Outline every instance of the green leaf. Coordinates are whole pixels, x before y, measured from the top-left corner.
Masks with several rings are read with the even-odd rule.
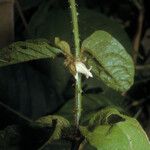
[[[54,140],[59,140],[61,137],[63,128],[64,129],[70,127],[70,125],[69,121],[62,117],[57,115],[50,115],[42,117],[35,121],[35,124],[36,122],[38,126],[43,127],[51,127],[55,124],[56,124],[55,127],[55,129],[51,137],[49,138],[48,143],[50,143]]]
[[[131,58],[122,45],[113,37],[108,33],[104,31],[99,30],[99,31],[94,32],[91,36],[84,40],[82,44],[82,50],[84,54],[87,58],[87,63],[88,65],[93,67],[92,70],[98,78],[102,80],[106,85],[118,91],[124,92],[128,90],[131,86],[133,84],[134,74],[134,67],[133,62]]]
[[[62,52],[58,49],[53,47],[48,44],[48,40],[44,39],[38,39],[36,40],[28,40],[24,42],[22,41],[16,42],[12,44],[7,47],[1,49],[0,52],[0,66],[5,66],[7,65],[19,63],[28,61],[33,60],[47,58],[53,58],[58,54]]]
[[[107,108],[103,110],[102,109],[99,120],[97,120],[97,124],[99,121],[99,126],[98,123],[94,129],[93,129],[90,127],[80,127],[81,133],[84,135],[88,142],[98,150],[117,150],[115,149],[122,150],[150,150],[150,143],[146,134],[136,119],[120,114],[118,111],[112,108]],[[124,120],[119,120],[113,123],[108,122],[110,121],[110,119],[114,114],[119,117],[123,119]]]
[[[29,0],[23,1],[25,0],[20,0],[19,2],[20,4],[22,9],[25,10],[30,9],[34,7],[38,7],[36,6],[39,5],[39,3],[43,0]]]

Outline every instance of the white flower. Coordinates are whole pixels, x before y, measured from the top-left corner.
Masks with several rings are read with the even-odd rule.
[[[85,64],[79,61],[76,61],[75,64],[76,72],[77,72],[75,76],[75,79],[77,79],[77,73],[80,73],[85,75],[87,77],[85,78],[93,77],[92,73],[90,72],[92,68],[91,66],[89,69],[85,66]]]

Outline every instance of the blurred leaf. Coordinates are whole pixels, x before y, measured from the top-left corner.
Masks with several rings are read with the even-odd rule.
[[[133,83],[134,75],[134,67],[133,62],[131,58],[127,53],[123,46],[113,37],[108,33],[104,31],[95,31],[91,36],[84,40],[82,45],[82,49],[84,53],[87,57],[87,63],[88,65],[93,67],[92,71],[94,72],[96,76],[100,79],[108,86],[116,90],[123,92],[127,91]]]
[[[39,3],[43,0],[19,0],[19,2],[21,6],[24,10],[28,9],[32,9],[30,8],[35,7],[39,5]]]
[[[98,150],[102,150],[100,149],[107,150],[117,150],[115,149],[124,150],[139,150],[143,149],[146,150],[150,150],[150,143],[146,134],[136,119],[120,114],[119,113],[117,110],[111,108],[107,108],[103,110],[102,109],[99,120],[96,121],[99,122],[99,126],[97,123],[97,126],[93,129],[92,130],[85,127],[81,127],[81,133],[84,135],[88,142]],[[124,121],[119,121],[112,124],[110,124],[107,122],[109,117],[113,115],[114,114],[124,119]],[[119,139],[119,143],[118,141]]]
[[[46,58],[53,58],[58,54],[62,52],[58,49],[53,47],[48,44],[48,40],[42,39],[38,39],[36,40],[28,40],[24,42],[20,41],[12,44],[7,47],[1,49],[0,52],[0,66],[5,66],[7,65],[19,63],[32,60]]]
[[[19,149],[19,145],[21,138],[21,136],[19,132],[17,127],[14,125],[10,126],[9,126],[4,129],[5,130],[0,130],[0,149],[3,150],[19,150],[20,148]]]
[[[109,101],[109,105],[111,103],[113,105],[122,106],[123,104],[124,98],[121,94],[121,93],[115,90],[114,90],[106,85],[106,84],[97,78],[89,78],[88,80],[84,80],[82,84],[83,86],[84,93],[102,94],[103,96],[107,97],[108,100],[109,98],[110,103]]]
[[[48,143],[50,143],[54,140],[59,140],[61,137],[62,131],[64,128],[68,128],[70,125],[69,121],[64,118],[60,116],[54,115],[50,115],[42,117],[35,121],[36,122],[38,126],[43,127],[50,127],[54,125],[55,123],[56,125],[55,129],[51,137],[49,138]]]
[[[106,95],[100,94],[85,94],[83,95],[82,104],[82,109],[81,124],[87,124],[90,119],[96,111],[100,110],[102,107],[111,106],[113,105],[114,106],[121,110],[122,110],[120,103],[117,102],[121,100],[120,99],[116,100],[115,98],[109,99],[108,98]],[[73,109],[74,99],[72,99],[70,100],[60,108],[60,109],[56,114],[60,115],[66,118],[72,123],[73,123],[74,119]]]
[[[58,92],[56,93],[60,96],[61,95],[63,96],[65,90],[69,80],[71,76],[70,72],[69,71],[64,65],[64,59],[62,58],[56,58],[52,61],[51,62],[49,68],[50,66],[50,68],[51,83],[54,87],[54,89]],[[55,69],[54,67],[55,65]]]
[[[70,22],[71,21],[69,12],[65,10],[55,9],[49,9],[50,1],[46,2],[47,1],[43,1],[43,5],[39,6],[39,8],[37,12],[33,15],[29,24],[30,36],[35,38],[44,37],[50,37],[52,43],[55,37],[59,37],[73,46],[72,33],[72,26]],[[103,30],[108,32],[114,37],[119,40],[120,43],[131,53],[132,46],[129,38],[124,30],[121,25],[117,22],[96,11],[92,11],[88,9],[80,9],[79,12],[79,21],[80,35],[81,41],[91,35],[94,31],[99,30]]]
[[[66,141],[62,140],[56,140],[58,141],[54,141],[45,147],[44,150],[67,150],[71,149],[71,142]]]

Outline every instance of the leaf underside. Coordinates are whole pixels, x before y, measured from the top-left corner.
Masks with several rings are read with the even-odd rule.
[[[12,44],[7,47],[0,49],[0,66],[5,66],[7,65],[19,63],[28,61],[33,60],[47,58],[53,58],[58,54],[62,52],[60,50],[49,45],[47,40],[45,39],[38,39],[36,40],[28,40],[23,42],[23,41],[16,42]]]

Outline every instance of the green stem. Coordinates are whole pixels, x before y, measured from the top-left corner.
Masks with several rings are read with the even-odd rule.
[[[80,59],[80,42],[79,35],[78,20],[78,14],[76,6],[75,0],[69,0],[70,7],[72,20],[73,26],[73,32],[74,38],[75,50],[76,60]],[[81,75],[79,74],[77,74],[76,82],[75,91],[75,124],[77,128],[79,127],[79,123],[81,114],[82,106],[81,108],[82,94],[81,79]]]

